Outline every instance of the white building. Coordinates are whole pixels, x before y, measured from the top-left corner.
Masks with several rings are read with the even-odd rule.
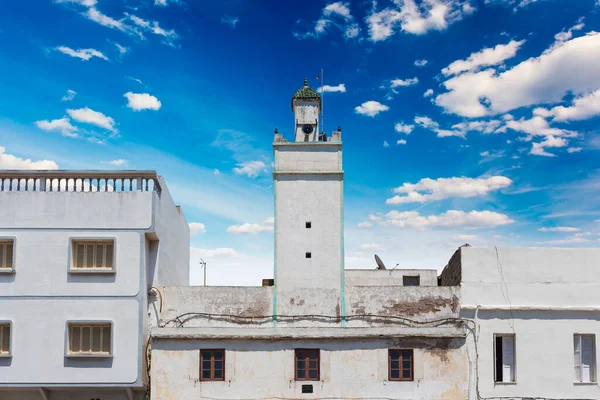
[[[144,398],[146,378],[146,345],[148,338],[148,293],[154,285],[187,285],[189,272],[189,229],[184,216],[174,204],[163,180],[151,171],[0,171],[0,400],[131,400]]]
[[[276,131],[274,140],[275,242],[274,280],[261,287],[161,287],[153,306],[156,327],[152,328],[151,397],[156,400],[194,399],[333,398],[465,399],[468,391],[467,331],[459,318],[459,287],[439,287],[435,270],[344,270],[342,145],[340,128],[328,138],[319,129],[320,97],[306,83],[291,99],[295,120],[294,142],[288,142]]]
[[[472,367],[470,371],[470,392],[473,398],[498,398],[600,399],[597,366],[598,354],[597,339],[600,334],[600,249],[498,248],[482,248],[462,247],[454,255],[440,277],[443,285],[461,285],[461,317],[470,320],[476,342],[470,337],[468,341]]]

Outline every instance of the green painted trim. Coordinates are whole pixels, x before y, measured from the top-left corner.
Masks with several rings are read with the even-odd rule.
[[[346,328],[346,311],[345,288],[345,260],[344,237],[344,183],[343,176],[341,182],[340,194],[341,216],[341,230],[340,234],[341,242],[341,292],[340,300],[341,306],[341,318],[342,316],[341,324],[342,328]]]

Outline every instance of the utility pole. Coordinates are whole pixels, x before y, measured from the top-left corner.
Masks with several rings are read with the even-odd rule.
[[[202,259],[201,258],[199,264],[200,264],[204,271],[204,279],[203,283],[205,287],[206,285],[206,271],[207,263]]]

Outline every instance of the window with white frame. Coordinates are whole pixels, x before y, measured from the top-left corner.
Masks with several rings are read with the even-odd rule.
[[[10,343],[11,345],[11,326],[9,322],[0,322],[0,356],[6,356],[11,354]]]
[[[494,337],[495,353],[495,382],[501,382],[506,383],[515,382],[515,335],[496,334]]]
[[[112,240],[97,241],[87,240],[74,240],[72,244],[73,254],[72,270],[79,271],[113,271],[114,267],[114,241]]]
[[[5,271],[13,271],[13,260],[14,242],[11,238],[11,240],[0,239],[0,272]]]
[[[112,343],[112,327],[111,323],[69,323],[68,328],[69,332],[68,343],[68,354],[76,356],[94,355],[103,356],[110,356],[112,353],[111,347]]]
[[[595,335],[591,334],[574,334],[574,360],[575,382],[589,383],[590,382],[596,382],[595,350]]]

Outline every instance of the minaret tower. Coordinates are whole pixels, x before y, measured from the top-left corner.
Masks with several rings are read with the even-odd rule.
[[[330,315],[344,315],[343,196],[342,144],[340,128],[327,139],[324,132],[319,134],[318,118],[321,106],[321,99],[318,93],[309,87],[305,78],[304,85],[291,97],[295,123],[294,142],[289,142],[275,129],[274,148],[275,234],[275,313],[281,315],[295,315],[310,314],[311,310],[323,310],[324,304],[331,305]]]

